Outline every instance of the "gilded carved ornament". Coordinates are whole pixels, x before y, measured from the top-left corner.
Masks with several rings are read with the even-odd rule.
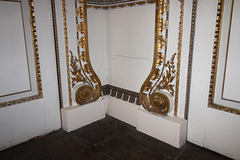
[[[69,62],[70,61],[69,67],[71,80],[72,95],[72,99],[77,103],[81,105],[91,102],[95,101],[100,97],[101,93],[101,83],[98,77],[94,71],[91,65],[89,55],[88,42],[87,21],[86,3],[85,0],[75,0],[76,19],[77,41],[77,56],[74,55],[70,49],[67,56],[70,56]]]
[[[174,80],[176,77],[176,71],[174,62],[176,55],[176,53],[173,54],[170,60],[166,60],[167,54],[167,49],[168,27],[169,5],[169,0],[158,0],[156,4],[155,30],[155,38],[154,57],[152,69],[149,75],[143,84],[140,91],[140,98],[142,106],[147,110],[151,112],[159,113],[160,114],[165,115],[170,112],[171,107],[172,97],[174,96],[175,88]]]

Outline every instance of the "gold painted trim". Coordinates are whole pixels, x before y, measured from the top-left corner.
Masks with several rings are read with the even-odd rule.
[[[213,55],[212,63],[211,76],[209,94],[208,105],[211,109],[212,108],[235,114],[240,115],[240,110],[226,106],[221,105],[214,103],[215,89],[216,82],[217,68],[219,52],[220,42],[222,25],[222,21],[224,6],[224,0],[218,0],[217,12],[216,25],[214,42]]]
[[[67,22],[66,9],[66,5],[65,0],[62,0],[62,7],[63,17],[64,31],[65,47],[66,62],[67,72],[67,78],[68,86],[69,104],[71,107],[72,103],[72,99],[71,86],[70,74],[69,63],[69,56],[68,41],[68,37]]]
[[[132,7],[137,6],[141,6],[147,4],[152,4],[156,3],[157,0],[146,0],[146,1],[130,2],[131,3],[126,2],[122,4],[105,5],[101,6],[103,5],[101,5],[87,4],[87,8],[101,9],[105,10],[119,8]]]
[[[192,9],[192,13],[191,26],[190,41],[189,50],[188,63],[187,80],[186,95],[185,102],[185,106],[184,119],[186,119],[187,121],[188,117],[189,101],[190,90],[190,86],[191,80],[190,82],[191,77],[192,63],[193,48],[194,42],[194,36],[195,26],[196,14],[197,0],[193,0]]]
[[[28,0],[30,16],[30,21],[32,34],[33,44],[34,56],[35,62],[35,66],[36,76],[37,86],[38,94],[33,96],[22,98],[6,102],[2,103],[0,103],[0,108],[8,106],[25,102],[33,100],[42,98],[43,97],[42,88],[41,75],[40,71],[39,54],[38,49],[37,36],[36,25],[34,9],[34,5],[33,0]]]
[[[60,63],[59,48],[58,39],[57,28],[56,13],[55,0],[51,0],[52,9],[53,25],[55,45],[55,49],[56,61],[57,69],[58,83],[59,99],[60,104],[60,108],[63,108],[63,102],[62,89],[61,76]]]
[[[177,69],[176,78],[175,99],[174,116],[177,116],[178,109],[178,105],[179,91],[179,83],[180,71],[181,59],[182,43],[182,39],[183,27],[183,23],[184,7],[184,0],[178,0],[181,2],[181,6],[179,23],[179,31],[178,42],[178,46],[177,63]]]
[[[25,93],[26,92],[30,92],[31,90],[30,88],[29,90],[25,90],[13,93],[8,94],[1,96],[0,97],[0,98],[10,96],[17,94]]]

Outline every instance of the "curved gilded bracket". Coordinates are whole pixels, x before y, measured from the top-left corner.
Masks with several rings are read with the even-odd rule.
[[[68,58],[68,62],[67,65],[69,68],[69,80],[71,77],[71,84],[67,84],[71,87],[72,94],[73,92],[72,97],[70,96],[68,97],[73,99],[77,103],[81,105],[91,102],[95,101],[100,97],[101,93],[101,83],[97,75],[94,71],[91,65],[89,56],[88,39],[87,20],[86,1],[84,0],[75,0],[75,8],[77,39],[77,56],[74,55],[71,50],[68,50],[67,56],[72,58]]]
[[[170,108],[170,99],[166,94],[170,93],[172,97],[174,94],[174,86],[173,82],[176,76],[175,77],[176,72],[174,62],[175,57],[176,53],[173,54],[170,60],[166,60],[168,32],[168,28],[169,6],[169,0],[157,0],[156,6],[155,29],[155,36],[154,57],[152,69],[149,75],[143,84],[140,91],[140,98],[142,106],[147,110],[153,112],[165,115],[169,112]]]

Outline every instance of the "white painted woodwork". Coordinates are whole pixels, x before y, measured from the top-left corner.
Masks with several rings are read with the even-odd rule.
[[[106,104],[105,99],[101,98],[100,100],[87,104],[81,106],[79,105],[67,107],[61,109],[62,119],[62,128],[68,132],[75,130],[89,124],[99,120],[105,118]]]
[[[237,20],[236,16],[240,14],[239,9],[238,11],[240,1],[234,1],[232,19],[231,16],[231,9],[233,0],[225,2],[223,15],[222,28],[220,43],[221,44],[219,50],[219,60],[218,64],[216,82],[215,97],[214,102],[221,105],[228,106],[233,108],[240,109],[239,89],[238,80],[240,78],[238,72],[239,74],[239,68],[240,66],[238,62],[239,50],[239,46],[238,41],[240,40],[238,36],[239,34],[238,29],[240,25],[240,24]]]
[[[179,148],[183,146],[186,142],[187,126],[187,120],[173,116],[163,116],[146,111],[146,110],[142,108],[137,110],[137,130],[142,132],[155,138],[173,146],[177,148]]]
[[[0,79],[1,83],[0,84],[0,103],[18,99],[32,96],[37,94],[37,87],[35,69],[35,64],[32,37],[31,27],[29,21],[30,15],[27,2],[28,1],[23,0],[19,1],[0,1],[0,10],[1,14],[0,19],[1,25],[0,34],[1,38],[0,39],[1,49],[0,70],[1,74]]]
[[[239,0],[235,0],[234,2],[232,19],[230,35],[229,40],[228,55],[225,57],[227,58],[226,65],[226,70],[225,72],[226,74],[223,92],[223,98],[228,98],[226,99],[237,101],[240,103],[240,98],[239,94],[240,88],[239,82],[240,76],[240,70],[239,72],[240,65],[239,60],[238,62],[240,51],[240,47],[239,43],[240,39],[240,30],[239,32],[240,23],[239,19],[240,13],[240,2]],[[224,20],[227,19],[231,19],[227,16]],[[240,108],[240,104],[238,108],[239,110]],[[229,30],[225,30],[226,32]],[[228,4],[229,2],[225,3]]]
[[[120,8],[112,10],[104,10],[88,9],[89,48],[90,52],[90,57],[93,67],[103,84],[111,84],[123,88],[139,92],[141,85],[148,75],[151,69],[153,56],[155,7],[154,3],[147,5],[124,8]],[[213,48],[217,6],[217,0],[209,1],[205,0],[198,1],[195,37],[194,45],[192,75],[190,96],[187,139],[191,142],[235,159],[240,159],[240,122],[239,115],[232,114],[214,109],[208,107],[208,100]],[[19,104],[4,108],[0,108],[0,150],[4,149],[27,140],[36,136],[45,134],[60,128],[60,123],[55,54],[53,32],[52,26],[51,5],[50,0],[44,1],[38,0],[34,0],[37,29],[40,62],[43,91],[43,98],[36,100]],[[239,0],[235,0],[230,41],[226,72],[226,77],[223,97],[239,101],[238,69],[240,65],[236,62],[240,58],[238,53],[239,49],[239,23],[236,17],[239,17]],[[162,122],[167,120],[149,113],[141,109],[137,110],[140,107],[108,96],[104,103],[109,108],[105,108],[105,112],[114,117],[139,128],[152,119],[157,119],[157,124],[161,124],[162,127],[170,127],[171,120],[162,125]],[[183,28],[183,40],[179,95],[179,102],[178,115],[181,119],[184,115],[184,112],[188,54],[189,44],[191,12],[192,0],[186,0],[185,4]],[[56,5],[57,23],[60,57],[64,107],[69,106],[68,101],[67,76],[66,67],[65,45],[62,14],[62,5],[61,1],[56,1]],[[76,36],[75,9],[73,1],[66,0],[67,18],[69,37],[69,49],[76,53]],[[177,27],[179,18],[179,14],[173,15],[170,9],[170,19],[169,30],[171,42],[177,42]],[[159,133],[158,127],[154,125],[148,125],[144,132],[156,137],[165,133]],[[179,0],[173,0],[170,5],[171,9],[175,9],[179,13]],[[223,44],[221,49],[224,50],[227,32],[223,32],[222,37]],[[26,58],[20,57],[24,60],[19,59],[18,64],[26,67]],[[173,146],[182,146],[182,140],[171,142]],[[176,52],[176,43],[171,43],[173,50],[169,49],[169,53]],[[222,90],[220,80],[217,80],[217,92]],[[226,102],[229,106],[238,107],[239,103]],[[179,129],[180,138],[183,132],[179,125],[172,125]],[[218,74],[221,73],[225,63],[220,64]],[[223,21],[223,31],[224,31],[229,22]],[[230,13],[225,7],[224,17]],[[225,62],[226,61],[219,56],[219,62]],[[230,1],[225,1],[225,6],[229,6]],[[172,135],[173,139],[179,138],[177,135]],[[15,12],[20,12],[18,7],[16,6]],[[18,84],[25,85],[18,79]],[[24,41],[14,39],[20,43]],[[0,14],[1,20],[4,15]],[[137,113],[142,116],[138,118]],[[3,41],[1,35],[0,42]],[[0,13],[4,12],[1,8]],[[12,61],[17,63],[16,59]],[[178,145],[174,142],[180,142]],[[218,98],[214,99],[218,102]],[[78,112],[81,114],[85,112]]]
[[[23,103],[10,106],[4,108],[0,108],[0,150],[4,149],[23,142],[28,140],[34,137],[46,134],[61,127],[60,120],[60,112],[58,94],[57,76],[56,72],[55,55],[54,40],[52,24],[52,20],[51,1],[49,0],[44,1],[40,0],[34,0],[34,6],[36,19],[39,53],[41,74],[42,82],[43,94],[43,98]],[[17,77],[18,81],[18,85],[23,84]],[[26,12],[29,13],[28,6],[26,6]],[[13,32],[8,35],[14,37]],[[12,46],[14,49],[15,45],[11,43]],[[28,0],[23,0],[25,4]],[[0,14],[0,18],[5,15]],[[0,41],[2,41],[2,36],[0,36]],[[12,63],[15,63],[15,59]]]
[[[116,98],[114,98],[110,96],[109,95],[107,99],[108,103],[107,107],[107,111],[106,113],[111,116],[122,121],[131,125],[135,127],[137,126],[137,109],[140,107],[135,104],[132,104],[128,102],[123,101]]]
[[[27,51],[26,48],[23,19],[21,6],[21,2],[5,1],[0,1],[0,20],[1,24],[0,29],[0,40],[1,48],[0,71],[1,75],[0,82],[1,80],[0,86],[1,90],[0,91],[0,97],[10,94],[14,94],[14,93],[26,91],[31,89],[30,83],[29,78],[30,80],[28,69]],[[19,86],[19,80],[22,83]]]
[[[233,114],[226,112],[214,109],[208,107],[208,100],[210,80],[212,61],[213,48],[217,10],[217,5],[218,1],[216,0],[212,1],[202,0],[198,2],[196,24],[195,38],[193,55],[192,78],[191,83],[189,112],[188,127],[188,132],[187,137],[188,141],[207,148],[214,151],[232,158],[235,159],[240,159],[240,154],[239,150],[240,146],[240,122],[239,115]],[[222,30],[223,36],[221,40],[221,47],[225,47],[226,43],[222,40],[226,39],[226,35],[229,31],[225,31],[229,18],[223,19],[223,26]],[[234,92],[232,89],[231,94],[233,96],[239,96],[238,92]],[[240,59],[239,54],[233,54],[237,51],[235,50],[231,53],[238,57],[235,59]],[[225,1],[225,6],[230,6],[231,1]],[[223,71],[221,65],[218,68],[218,74]],[[228,13],[225,7],[224,14],[224,18]],[[239,26],[237,31],[236,31],[231,34],[239,34]],[[225,61],[219,57],[220,61],[219,62],[220,64]],[[239,4],[239,0],[235,0],[235,5]],[[232,59],[228,59],[228,63],[235,63],[230,61]],[[232,83],[234,81],[239,81],[236,79],[231,79]],[[225,53],[220,51],[221,54],[226,55],[226,49]],[[232,26],[239,24],[238,21],[236,24],[232,24]],[[214,93],[218,94],[217,89]],[[227,105],[231,104],[233,103],[228,102]],[[217,80],[217,84],[221,82]],[[236,40],[232,45],[237,42]],[[234,19],[232,22],[234,23]]]

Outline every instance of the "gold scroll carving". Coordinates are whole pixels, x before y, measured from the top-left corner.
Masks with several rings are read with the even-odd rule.
[[[69,63],[71,82],[71,88],[77,90],[73,93],[75,93],[72,98],[75,99],[76,103],[80,104],[81,105],[95,101],[100,97],[101,93],[101,83],[97,75],[92,68],[89,56],[88,39],[87,21],[86,2],[85,0],[75,0],[75,8],[77,39],[77,56],[74,55],[71,50],[67,51],[70,56]]]
[[[169,0],[157,0],[156,5],[155,29],[155,36],[154,57],[152,69],[149,75],[143,84],[140,91],[140,98],[142,106],[147,110],[151,112],[159,113],[160,114],[165,115],[169,112],[170,106],[170,100],[168,94],[174,97],[175,91],[175,86],[174,81],[177,72],[175,68],[174,60],[177,54],[179,60],[180,58],[179,54],[173,53],[170,60],[166,60],[167,54],[168,27],[169,15]],[[180,1],[181,5],[181,12],[183,8],[183,1]],[[181,45],[181,34],[179,38],[179,45]],[[183,15],[181,13],[180,20],[182,22]],[[182,33],[182,28],[178,31]],[[178,51],[182,49],[178,48]]]

